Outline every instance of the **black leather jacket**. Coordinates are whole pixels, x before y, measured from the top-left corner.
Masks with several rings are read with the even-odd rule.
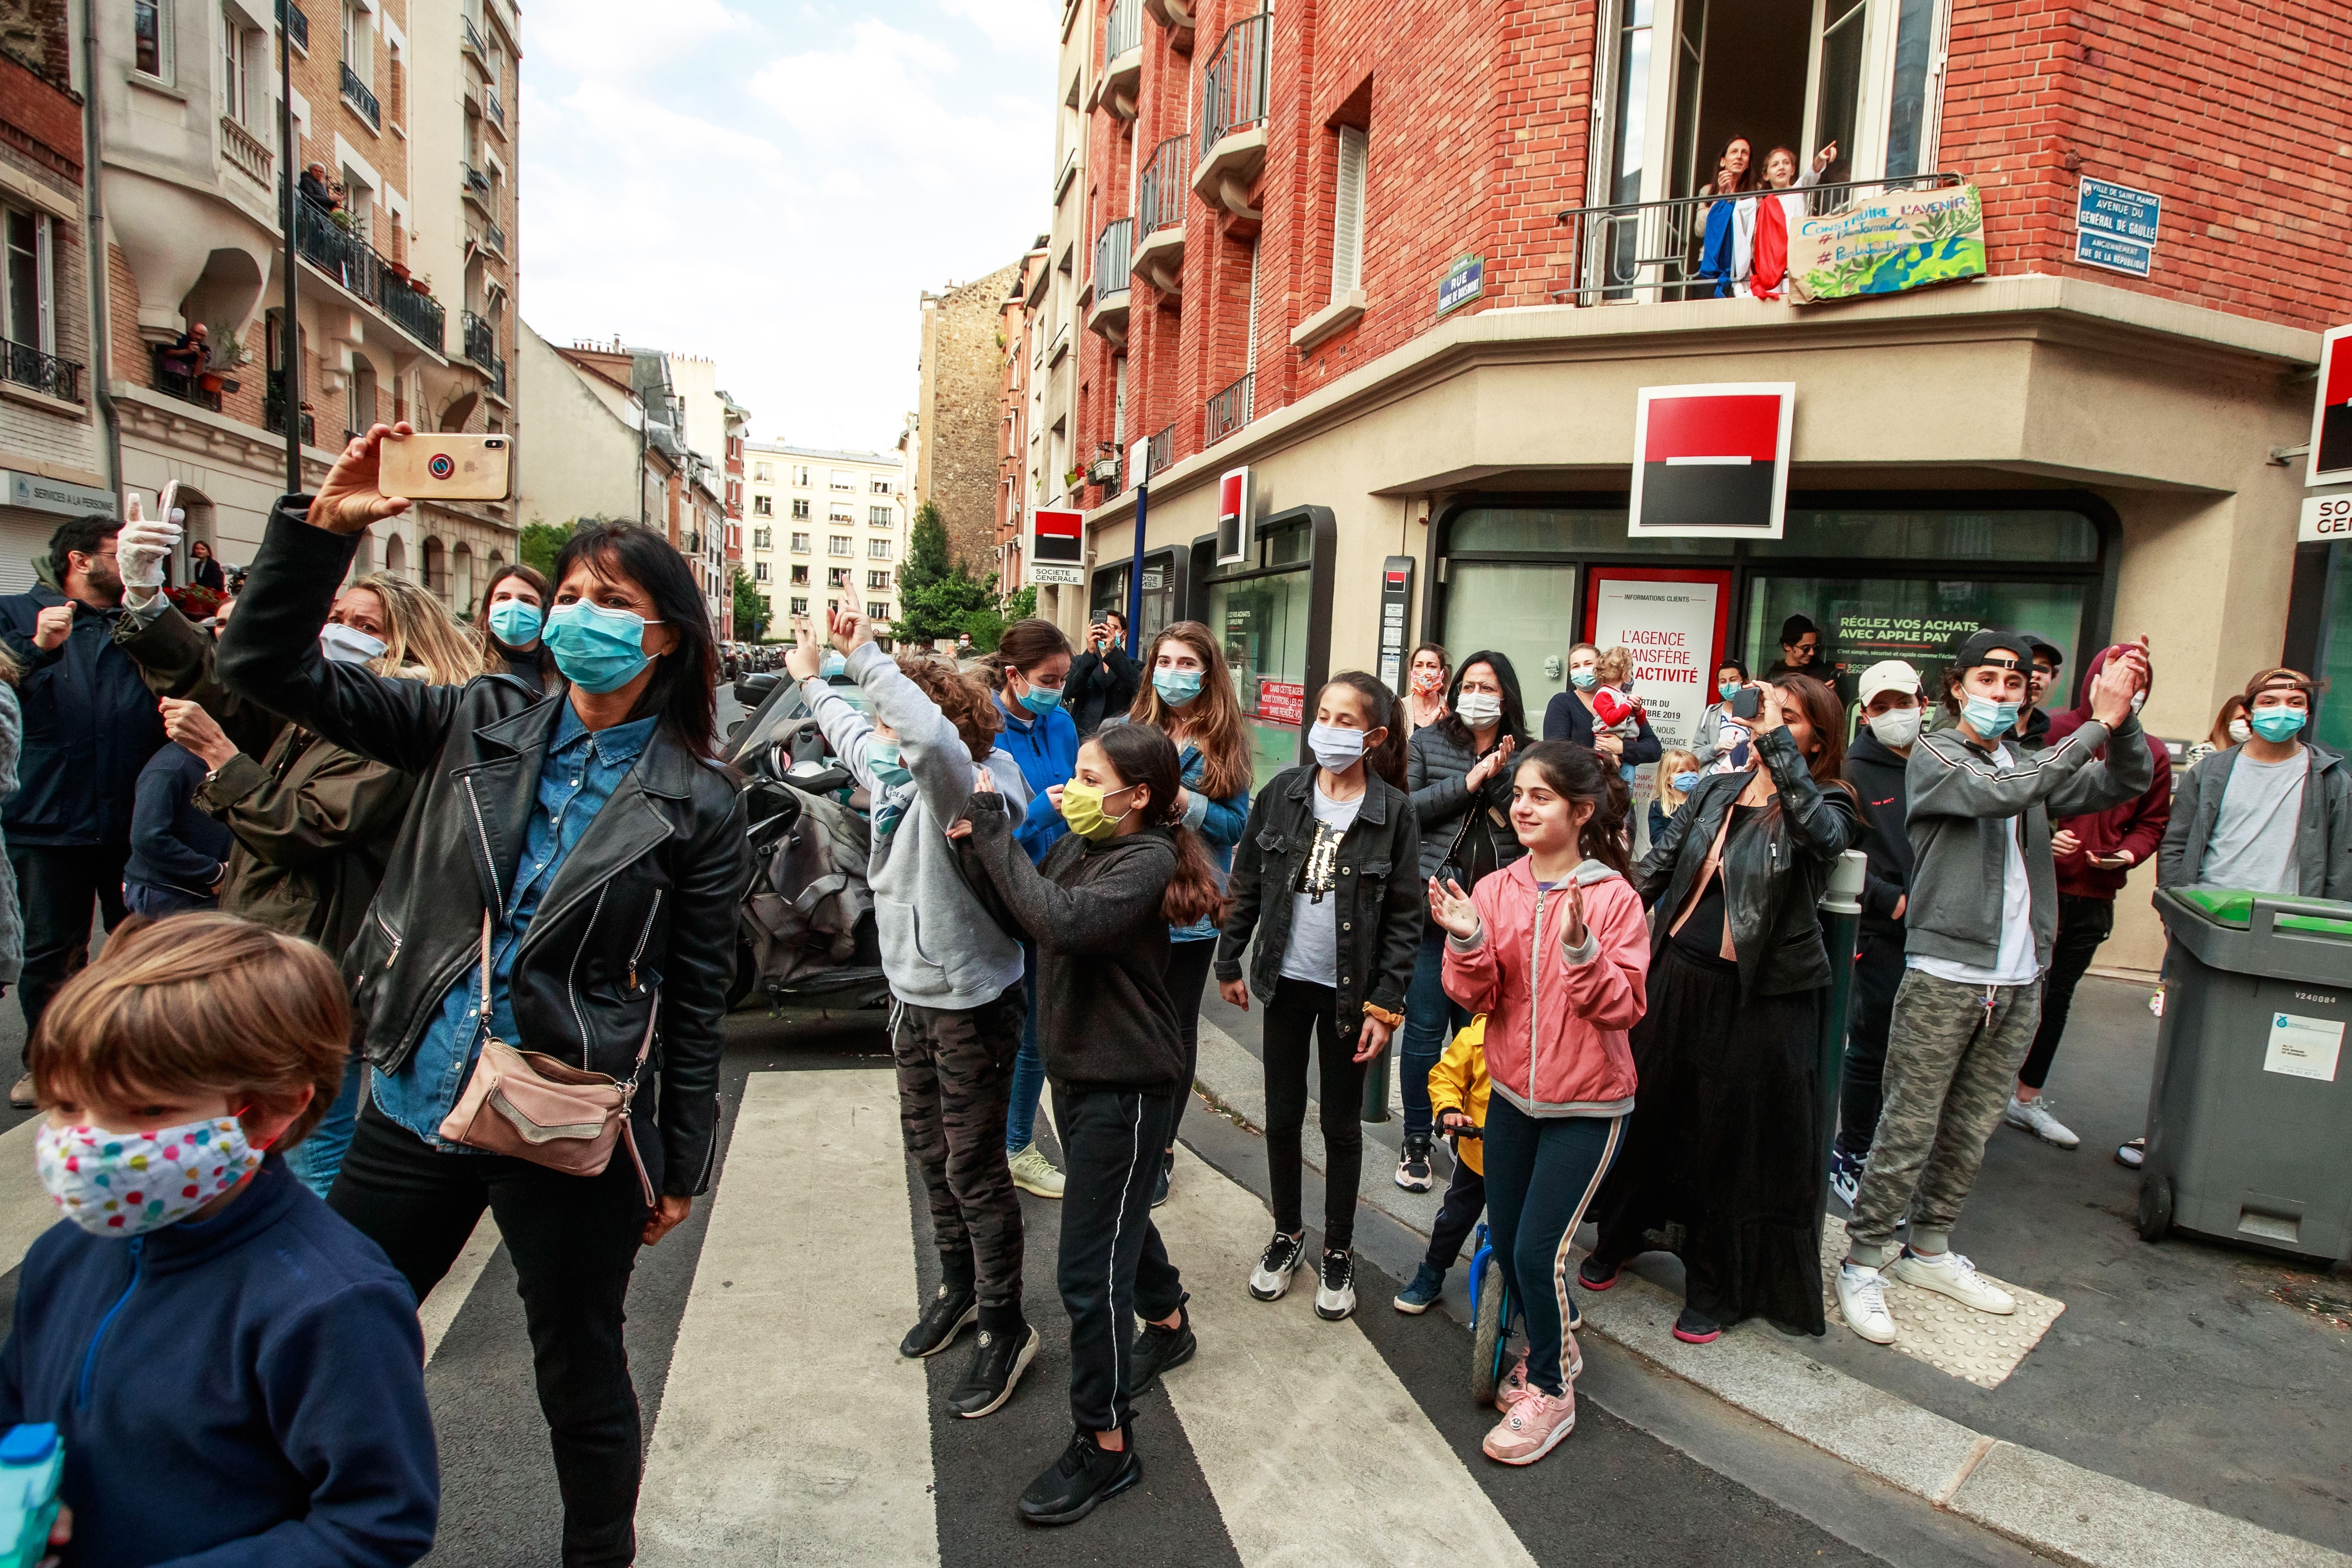
[[[1832,973],[1816,909],[1832,865],[1861,836],[1856,806],[1845,789],[1815,785],[1784,725],[1757,738],[1756,745],[1779,790],[1781,810],[1751,821],[1747,830],[1727,839],[1722,856],[1726,907],[1743,994],[1770,995],[1827,985]],[[1654,906],[1653,962],[1662,955],[1673,923],[1691,891],[1724,818],[1748,783],[1747,773],[1704,776],[1639,868],[1638,887],[1644,902]]]
[[[1353,1040],[1367,1000],[1389,1012],[1402,1013],[1418,952],[1427,900],[1424,883],[1418,871],[1420,837],[1416,816],[1405,793],[1376,776],[1368,776],[1366,793],[1355,820],[1340,841],[1337,891],[1339,953],[1336,1007],[1342,1038]],[[1213,967],[1221,983],[1243,977],[1242,959],[1255,931],[1257,945],[1249,973],[1252,993],[1264,1002],[1272,1000],[1292,928],[1292,891],[1316,834],[1311,794],[1318,769],[1309,763],[1277,774],[1254,800],[1227,883],[1231,901],[1219,939]]]
[[[354,540],[303,523],[309,497],[281,499],[217,656],[224,685],[347,748],[421,777],[362,931],[343,956],[362,1052],[380,1071],[396,1071],[421,1039],[450,988],[476,963],[483,913],[512,889],[545,753],[567,698],[542,695],[508,675],[485,675],[460,688],[387,679],[321,658],[316,637],[353,556]],[[730,775],[657,732],[563,863],[521,942],[509,985],[520,1046],[618,1079],[629,1078],[652,1008],[660,1006],[654,1057],[641,1083],[654,1088],[660,1147],[641,1149],[659,1193],[688,1197],[707,1189],[715,1147],[721,1022],[734,966],[739,900],[751,874],[742,805]]]

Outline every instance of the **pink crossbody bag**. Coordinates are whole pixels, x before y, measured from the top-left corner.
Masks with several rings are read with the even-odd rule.
[[[657,992],[631,1078],[625,1082],[486,1037],[462,1096],[438,1129],[442,1138],[478,1150],[509,1155],[572,1175],[595,1176],[605,1172],[617,1144],[626,1146],[648,1208],[656,1201],[629,1126],[630,1110],[659,1015]],[[486,1027],[490,1013],[490,916],[485,912],[481,942],[481,1007]]]

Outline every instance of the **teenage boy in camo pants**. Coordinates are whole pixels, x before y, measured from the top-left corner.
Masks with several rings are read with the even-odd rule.
[[[2032,637],[1989,629],[1965,639],[1954,662],[1965,704],[1957,724],[1920,739],[1907,762],[1908,833],[1916,857],[1906,910],[1906,973],[1895,996],[1884,1076],[1885,1104],[1849,1220],[1850,1254],[1837,1272],[1837,1294],[1845,1321],[1860,1337],[1885,1345],[1896,1337],[1879,1270],[1990,1313],[2013,1312],[2014,1299],[1981,1279],[1948,1242],[2038,1025],[2042,985],[2055,938],[2058,908],[2050,821],[2105,809],[2145,792],[2153,766],[2130,700],[2149,675],[2143,646],[2110,661],[2090,689],[2091,719],[2055,744],[2021,755],[2005,743],[2026,692]],[[1909,1247],[1895,1241],[1907,1206],[1912,1223]]]

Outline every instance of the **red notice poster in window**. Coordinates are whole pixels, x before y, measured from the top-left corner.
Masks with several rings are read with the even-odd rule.
[[[1731,574],[1723,571],[1595,568],[1591,574],[1587,617],[1590,641],[1602,648],[1623,645],[1633,654],[1633,693],[1643,706],[1654,733],[1665,747],[1690,747],[1706,706],[1716,700],[1713,679],[1725,652]]]
[[[1263,721],[1296,726],[1302,724],[1305,692],[1304,684],[1261,679],[1255,717]]]

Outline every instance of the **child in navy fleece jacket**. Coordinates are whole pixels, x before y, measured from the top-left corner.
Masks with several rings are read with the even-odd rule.
[[[68,1562],[116,1568],[397,1568],[426,1554],[438,1517],[437,1457],[422,1382],[422,1342],[412,1293],[380,1249],[292,1178],[280,1153],[314,1125],[338,1089],[350,1021],[341,976],[320,949],[230,915],[205,912],[118,927],[100,959],[58,992],[27,1057],[47,1114],[38,1146],[43,1181],[68,1215],[26,1253],[0,1367],[0,1423],[55,1422],[67,1449],[61,1495],[71,1514]],[[134,1166],[124,1150],[162,1153]]]

